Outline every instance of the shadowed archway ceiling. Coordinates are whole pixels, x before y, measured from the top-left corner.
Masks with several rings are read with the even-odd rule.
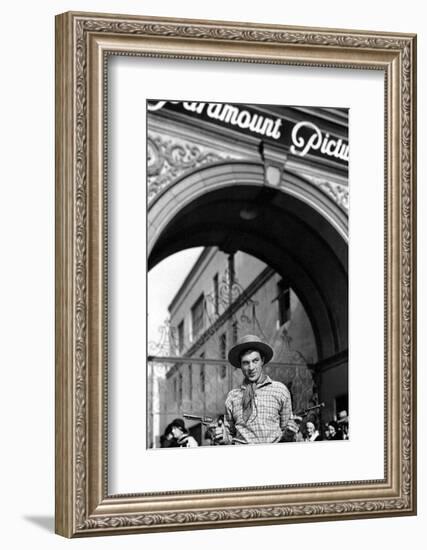
[[[241,185],[228,187],[204,194],[179,211],[162,232],[155,244],[148,259],[149,269],[168,256],[184,249],[197,246],[218,246],[223,252],[230,253],[239,250],[253,255],[272,267],[294,288],[308,313],[316,336],[319,358],[328,357],[348,347],[348,316],[347,245],[334,228],[317,212],[301,201],[279,190],[269,187],[247,186]]]

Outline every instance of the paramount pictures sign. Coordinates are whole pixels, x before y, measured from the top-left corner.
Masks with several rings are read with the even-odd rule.
[[[341,137],[331,135],[309,120],[300,121],[296,123],[281,117],[272,117],[245,105],[244,108],[238,105],[227,103],[186,102],[161,100],[161,101],[147,101],[147,111],[153,112],[165,109],[181,112],[223,125],[234,127],[238,130],[247,133],[254,134],[283,145],[295,156],[304,157],[309,154],[328,158],[338,163],[348,165],[349,155],[349,146],[347,141]]]

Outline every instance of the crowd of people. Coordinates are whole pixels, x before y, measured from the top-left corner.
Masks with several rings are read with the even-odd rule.
[[[293,436],[286,441],[298,441],[311,442],[327,440],[349,440],[348,419],[347,411],[342,411],[338,416],[339,420],[332,420],[325,423],[322,430],[314,418],[307,420],[295,418],[298,429],[293,432]],[[193,448],[198,446],[196,439],[190,435],[183,418],[176,418],[167,426],[163,434],[160,438],[160,446],[163,448],[178,447],[185,448]],[[217,427],[223,428],[224,424],[224,415],[220,415],[212,426],[208,427],[205,434],[205,438],[211,446],[218,444],[215,438],[215,431]]]
[[[327,440],[349,440],[349,418],[346,410],[338,412],[337,420],[331,420],[324,423],[322,428],[315,417],[302,418],[294,417],[297,422],[298,428],[295,439],[297,441],[305,441],[309,442]]]
[[[347,411],[340,411],[336,419],[330,420],[321,429],[317,422],[317,417],[313,415],[303,417],[293,416],[290,392],[283,383],[272,380],[264,371],[264,366],[273,358],[273,348],[255,335],[246,335],[228,352],[228,360],[233,367],[241,369],[243,376],[243,382],[241,386],[230,391],[225,402],[225,415],[221,415],[207,430],[206,437],[212,445],[248,444],[259,443],[277,443],[295,441],[343,440],[349,438],[348,417]],[[182,418],[176,418],[167,427],[161,438],[161,447],[179,447],[186,448],[198,446],[197,440],[190,435]]]

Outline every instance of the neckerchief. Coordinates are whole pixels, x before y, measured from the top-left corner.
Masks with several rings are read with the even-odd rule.
[[[242,399],[243,419],[246,424],[253,413],[254,406],[256,410],[255,391],[257,387],[264,383],[267,377],[264,373],[263,373],[257,382],[251,382],[247,379],[244,380],[245,390],[244,388]]]

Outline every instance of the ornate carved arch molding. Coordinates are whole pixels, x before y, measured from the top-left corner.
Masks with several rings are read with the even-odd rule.
[[[178,178],[162,188],[158,187],[152,192],[148,212],[148,255],[162,231],[182,208],[205,193],[229,186],[252,185],[260,187],[267,186],[265,182],[264,164],[237,160],[235,161],[226,161],[193,170],[187,175]],[[305,179],[285,170],[278,187],[272,187],[290,195],[309,205],[322,215],[342,237],[346,241],[348,237],[348,216],[340,204],[318,186]]]

